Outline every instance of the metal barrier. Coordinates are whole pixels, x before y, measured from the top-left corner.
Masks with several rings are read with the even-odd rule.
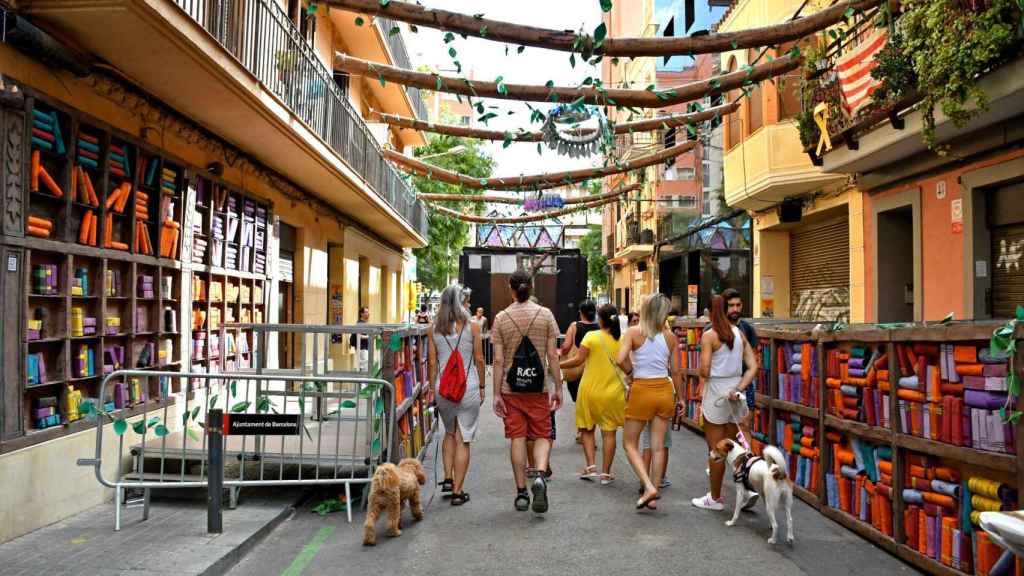
[[[224,475],[223,486],[230,489],[232,506],[242,486],[270,486],[344,484],[349,522],[351,522],[351,484],[369,484],[376,466],[387,459],[395,426],[394,386],[389,381],[361,376],[299,375],[236,373],[189,373],[143,370],[120,370],[103,377],[96,412],[96,446],[94,458],[78,459],[78,465],[94,467],[98,482],[115,490],[115,530],[119,530],[126,490],[142,490],[143,520],[148,518],[151,488],[207,488],[210,480],[206,427],[203,423],[209,410],[221,410],[228,415],[247,414],[297,415],[301,432],[297,435],[224,436],[221,445],[226,467],[238,461],[238,472]],[[160,403],[142,403],[140,412],[131,407],[112,409],[110,398],[123,405],[124,388],[143,378],[180,379],[189,384],[173,403],[171,396],[163,396]],[[112,422],[118,441],[116,478],[106,478],[102,468],[104,427]],[[122,473],[129,429],[140,439],[128,448],[133,458],[132,472]],[[133,424],[124,417],[132,410]],[[205,386],[192,385],[204,381]]]

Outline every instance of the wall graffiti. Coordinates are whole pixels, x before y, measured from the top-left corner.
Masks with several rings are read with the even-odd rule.
[[[839,288],[818,288],[799,291],[794,294],[796,303],[791,315],[794,318],[807,321],[827,321],[848,323],[850,316],[850,291],[847,287]]]
[[[1008,242],[1005,238],[1000,241],[999,255],[996,264],[996,269],[1005,269],[1006,272],[1015,271],[1019,271],[1021,267],[1020,261],[1024,252],[1024,240],[1012,241]]]

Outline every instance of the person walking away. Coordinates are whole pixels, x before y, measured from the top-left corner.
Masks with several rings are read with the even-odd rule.
[[[538,470],[547,470],[551,444],[551,413],[562,405],[562,384],[556,344],[559,329],[551,310],[529,301],[531,290],[531,278],[526,272],[519,270],[511,275],[509,285],[515,302],[496,315],[492,328],[494,350],[493,407],[495,414],[504,421],[505,435],[510,441],[510,456],[517,493],[513,504],[517,510],[524,511],[531,507],[531,497],[526,488],[528,474],[533,477],[531,485],[533,512],[544,513],[549,507],[546,478]],[[526,471],[527,439],[533,441],[534,470]],[[551,374],[552,384],[547,386],[546,372]]]
[[[428,312],[428,308],[426,304],[422,304],[416,316],[416,324],[431,324],[430,316]]]
[[[596,320],[597,309],[594,300],[588,299],[582,302],[579,307],[579,319],[571,324],[566,332],[563,344],[560,350],[560,356],[567,359],[572,357],[574,350],[578,350],[586,333],[599,329]],[[581,379],[584,368],[584,362],[572,364],[566,373],[566,362],[562,361],[563,377],[565,381],[571,398],[576,403]],[[581,431],[577,428],[576,439],[577,444],[581,443]]]
[[[709,452],[724,438],[736,438],[737,425],[746,415],[747,407],[743,390],[754,378],[757,368],[756,359],[752,349],[740,330],[729,321],[726,315],[725,300],[720,294],[711,298],[711,328],[703,332],[701,339],[700,366],[700,383],[702,402],[703,427]],[[701,497],[691,499],[692,506],[712,510],[722,510],[724,506],[721,490],[725,467],[725,462],[710,462],[710,492]]]
[[[656,502],[660,497],[658,486],[663,479],[665,467],[663,447],[665,434],[673,417],[676,404],[673,397],[682,398],[682,378],[678,356],[670,352],[676,350],[676,338],[667,327],[666,321],[671,304],[668,298],[659,293],[648,297],[642,304],[638,325],[629,328],[624,337],[619,351],[618,362],[623,371],[632,375],[633,379],[625,411],[624,442],[628,460],[643,486],[642,494],[636,505],[637,509],[656,509]],[[639,446],[641,431],[651,421],[651,447],[654,476],[649,475],[644,465]]]
[[[369,372],[369,355],[370,339],[368,334],[352,334],[350,337],[350,345],[357,350],[358,366],[360,372]],[[360,307],[357,324],[364,324],[369,322],[369,311],[368,307]]]
[[[460,506],[469,501],[470,497],[463,487],[470,462],[470,446],[476,436],[479,412],[485,396],[485,383],[482,341],[479,325],[472,322],[460,302],[461,287],[452,284],[443,291],[440,306],[435,321],[428,329],[428,374],[445,431],[442,443],[442,457],[444,469],[443,493],[449,493],[452,505]]]
[[[573,356],[561,362],[562,370],[584,366],[576,403],[576,424],[581,433],[586,467],[579,478],[589,481],[600,479],[602,485],[610,484],[614,480],[611,470],[615,452],[617,430],[624,425],[625,395],[625,384],[619,372],[616,362],[621,334],[616,307],[606,303],[597,313],[599,330],[587,332]],[[598,426],[602,431],[602,470],[598,474],[595,462],[595,430]]]
[[[487,318],[484,312],[484,307],[478,307],[472,319],[475,323],[479,325],[481,330],[481,333],[485,333],[487,329]]]

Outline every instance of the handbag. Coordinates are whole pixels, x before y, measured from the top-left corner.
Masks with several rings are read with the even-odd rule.
[[[569,368],[563,368],[562,370],[563,380],[568,381],[577,381],[581,379],[585,368],[585,362],[577,366]],[[568,358],[573,358],[578,352],[578,348],[574,342],[569,353]],[[576,322],[576,329],[579,330],[579,324]]]

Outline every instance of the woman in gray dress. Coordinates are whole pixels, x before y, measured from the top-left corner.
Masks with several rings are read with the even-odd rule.
[[[464,491],[463,486],[470,461],[470,444],[474,439],[477,431],[480,406],[484,400],[485,376],[485,367],[480,326],[472,321],[466,309],[462,306],[463,290],[460,285],[451,285],[442,292],[440,305],[434,323],[428,328],[429,354],[429,377],[445,432],[442,448],[444,470],[443,493],[450,493],[451,505],[461,505],[469,501],[469,494]],[[454,403],[438,394],[439,377],[453,354],[459,354],[466,373],[466,392],[459,403]]]

